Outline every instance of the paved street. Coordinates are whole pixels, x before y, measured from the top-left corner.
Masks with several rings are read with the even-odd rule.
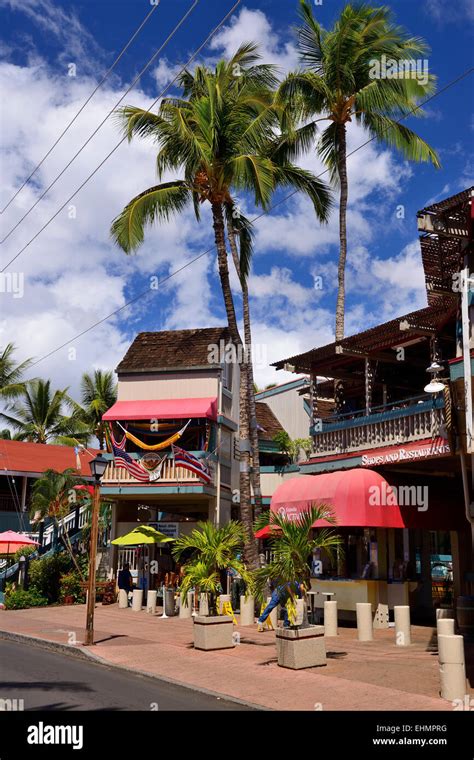
[[[147,711],[152,709],[165,710],[202,710],[206,711],[227,710],[249,710],[245,706],[154,679],[150,679],[115,670],[77,658],[46,650],[38,647],[0,639],[0,698],[24,699],[24,710],[134,710]]]

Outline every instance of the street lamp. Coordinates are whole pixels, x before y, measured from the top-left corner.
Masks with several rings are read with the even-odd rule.
[[[89,569],[87,603],[86,634],[85,646],[94,644],[94,617],[96,590],[96,561],[98,534],[99,513],[100,499],[100,481],[109,463],[107,459],[100,453],[95,459],[90,462],[90,468],[94,478],[94,489],[92,505],[91,527],[89,557]]]

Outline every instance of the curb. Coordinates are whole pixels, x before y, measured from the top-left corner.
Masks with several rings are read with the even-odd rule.
[[[60,643],[47,639],[38,638],[34,636],[8,631],[0,630],[0,639],[13,641],[19,643],[27,643],[51,651],[55,651],[73,657],[94,663],[112,670],[121,671],[144,678],[161,681],[169,684],[187,689],[233,703],[245,706],[258,711],[272,711],[270,708],[225,694],[167,677],[132,668],[128,666],[110,663],[99,655],[83,647]]]

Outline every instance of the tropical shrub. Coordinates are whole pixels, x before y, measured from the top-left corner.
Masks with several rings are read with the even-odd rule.
[[[180,587],[182,602],[186,600],[188,591],[195,589],[207,594],[209,603],[209,615],[217,615],[217,597],[223,591],[220,578],[222,572],[226,572],[229,567],[239,572],[246,584],[251,584],[252,577],[241,558],[245,537],[244,527],[240,522],[232,521],[223,526],[219,527],[208,521],[198,523],[198,527],[189,534],[180,537],[175,541],[172,552],[176,559],[187,558],[183,566],[183,577]]]
[[[42,596],[46,597],[49,603],[54,603],[59,600],[60,590],[60,578],[72,569],[72,564],[70,559],[66,553],[59,553],[52,556],[44,557],[31,562],[29,568],[29,577],[30,589],[34,590]]]
[[[61,576],[59,586],[60,586],[59,599],[63,604],[67,597],[72,597],[74,602],[83,602],[85,599],[85,593],[81,587],[81,578],[77,571],[72,571]]]
[[[48,604],[48,600],[35,589],[31,589],[27,591],[20,589],[16,589],[9,583],[5,592],[4,602],[7,610],[23,609],[32,607],[45,606]]]
[[[13,556],[14,562],[19,562],[22,556],[26,558],[36,553],[38,548],[35,546],[29,545],[27,546],[21,547],[15,552]]]

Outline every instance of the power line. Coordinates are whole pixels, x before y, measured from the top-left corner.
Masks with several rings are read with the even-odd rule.
[[[152,64],[165,47],[198,4],[199,0],[194,0],[193,4],[168,36],[162,45],[156,51],[139,73],[131,84],[88,138],[55,178],[36,200],[34,203],[16,223],[0,242],[0,245],[4,243],[29,215],[40,202],[45,197],[49,191],[63,175],[106,122],[126,96],[130,92],[141,77]]]
[[[159,5],[155,5],[146,16],[108,70],[78,111],[67,125],[59,136],[47,152],[24,181],[0,212],[1,215],[10,205],[52,152],[84,109],[112,72],[127,50],[146,24],[152,15],[157,9]]]
[[[69,198],[61,205],[53,215],[40,229],[0,271],[2,273],[14,262],[49,225],[99,170],[127,138],[126,134],[105,157]],[[237,0],[215,29],[209,35],[188,60],[167,86],[150,105],[147,111],[148,114],[159,99],[165,95],[186,68],[190,65],[207,43],[221,27],[241,2],[241,0]]]
[[[152,292],[150,288],[147,288],[125,304],[91,325],[64,343],[49,352],[31,364],[30,366],[34,366],[45,360],[84,335],[88,333],[111,318]],[[396,122],[398,124],[438,96],[442,94],[474,71],[474,67],[471,67],[447,84],[437,92],[415,107]],[[178,274],[196,261],[202,258],[216,248],[214,244],[206,250],[202,252],[158,282],[162,284]],[[269,209],[260,213],[251,220],[252,224],[271,213],[274,209],[281,205],[300,191],[295,189],[278,201],[271,205]],[[378,138],[373,136],[347,154],[347,158],[349,158],[363,148]],[[326,174],[329,170],[325,168],[316,178],[320,178]]]

